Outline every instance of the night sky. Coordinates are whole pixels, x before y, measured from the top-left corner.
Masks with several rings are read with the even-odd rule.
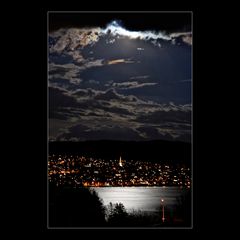
[[[165,140],[191,142],[191,119],[192,101],[191,97],[192,79],[192,46],[191,13],[64,13],[49,12],[49,41],[48,45],[49,61],[48,67],[49,105],[49,141],[59,141],[110,140],[132,140],[136,141],[161,139]]]

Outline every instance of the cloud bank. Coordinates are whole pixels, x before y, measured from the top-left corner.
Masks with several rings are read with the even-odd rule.
[[[187,101],[182,104],[178,101],[179,97],[192,93],[190,88],[192,81],[190,74],[190,68],[187,64],[190,60],[189,50],[192,44],[192,32],[182,32],[167,34],[163,32],[145,31],[130,31],[121,26],[118,22],[113,21],[104,28],[78,28],[61,29],[49,34],[49,63],[48,67],[49,73],[49,139],[54,140],[81,140],[106,139],[139,140],[160,139],[190,141],[191,133],[191,117],[192,107],[191,102]],[[183,48],[178,44],[183,44]]]

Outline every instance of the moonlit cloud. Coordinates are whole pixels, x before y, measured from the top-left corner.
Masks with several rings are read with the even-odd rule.
[[[60,37],[56,44],[50,48],[50,52],[56,52],[61,53],[64,49],[68,48],[71,51],[80,48],[80,49],[89,45],[93,45],[95,43],[99,40],[99,36],[101,32],[101,28],[86,28],[82,29],[74,28],[71,28],[67,29],[61,29],[52,33],[49,34],[50,37],[56,37],[56,36]]]
[[[86,69],[96,67],[104,66],[103,59],[97,59],[95,60],[90,61],[88,60],[83,60],[84,64],[80,66],[77,65],[72,63],[64,64],[60,64],[50,63],[49,66],[49,80],[55,79],[60,78],[68,80],[69,82],[73,84],[78,85],[82,82],[82,79],[80,77],[80,73]]]
[[[86,61],[80,52],[81,51],[72,51],[68,53],[71,57],[72,55],[73,60],[74,60],[79,63],[84,63]]]
[[[171,33],[169,36],[172,38],[183,36],[187,36],[193,34],[190,32],[174,32],[176,33]]]
[[[190,36],[183,36],[182,39],[184,42],[190,45],[192,45],[192,37]]]
[[[139,88],[149,86],[153,86],[159,83],[140,83],[136,81],[131,81],[133,82],[129,82],[113,83],[112,85],[113,87],[117,87],[123,89],[128,89]]]
[[[97,60],[88,61],[80,68],[83,69],[95,67],[103,66],[104,64],[103,63],[103,59],[95,59]]]
[[[122,63],[126,62],[125,61],[124,59],[118,59],[114,60],[111,60],[107,62],[108,65]]]
[[[106,43],[108,44],[112,44],[117,40],[113,39],[108,40],[107,38]]]
[[[175,39],[181,37],[182,41],[188,44],[188,45],[192,45],[192,32],[178,32],[176,33],[171,33],[170,36],[172,39],[174,45],[175,43]]]
[[[171,40],[171,38],[163,33],[161,32],[146,31],[130,31],[126,29],[119,25],[117,21],[114,21],[107,25],[106,29],[103,29],[102,32],[106,34],[109,32],[114,36],[120,35],[119,36],[129,37],[131,39],[136,39],[138,38],[143,40],[154,39],[158,39]]]
[[[115,60],[111,60],[107,61],[108,66],[109,65],[123,63],[134,63],[134,61],[123,59],[117,59]]]
[[[188,66],[192,42],[192,32],[179,32],[167,34],[163,32],[145,31],[131,31],[126,29],[114,20],[104,28],[65,28],[49,33],[50,42],[49,47],[49,77],[50,117],[50,140],[72,140],[77,141],[91,139],[110,139],[119,138],[125,140],[126,136],[133,140],[164,139],[171,140],[188,139],[191,134],[191,117],[192,105],[184,94],[188,94],[192,81]]]
[[[146,31],[130,31],[124,28],[116,21],[112,21],[112,22],[108,24],[106,28],[78,28],[60,29],[56,31],[48,34],[53,38],[58,38],[57,42],[54,45],[50,46],[50,53],[56,52],[57,53],[61,53],[68,48],[68,54],[73,56],[74,59],[82,59],[80,52],[75,53],[74,50],[81,50],[87,46],[92,46],[99,41],[100,37],[110,34],[114,37],[118,36],[122,37],[126,37],[130,39],[139,39],[152,42],[155,45],[161,47],[161,44],[156,40],[162,40],[169,41],[171,40],[174,45],[175,38],[182,37],[183,42],[192,45],[192,32],[180,32],[172,33],[168,35],[162,32]],[[113,38],[106,40],[106,44],[113,44],[117,40]],[[139,47],[136,49],[139,51],[143,51],[145,48]]]
[[[70,83],[74,84],[78,84],[82,81],[78,75],[79,75],[79,72],[81,69],[82,68],[72,63],[64,64],[60,64],[50,63],[49,66],[49,79],[51,83],[51,79],[56,78],[60,78],[68,80]],[[53,72],[55,73],[52,73]]]

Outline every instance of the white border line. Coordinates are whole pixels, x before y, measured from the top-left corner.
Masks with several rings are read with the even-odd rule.
[[[156,229],[160,230],[163,229],[193,229],[193,216],[194,218],[193,209],[193,154],[193,30],[193,11],[48,11],[47,14],[47,228],[50,229],[149,229],[147,230]],[[48,87],[49,81],[49,63],[48,65],[49,57],[49,13],[111,13],[166,13],[191,13],[191,29],[192,35],[191,58],[191,102],[192,106],[191,113],[191,226],[189,227],[49,227],[49,191],[48,172],[48,168],[49,146],[49,85]]]

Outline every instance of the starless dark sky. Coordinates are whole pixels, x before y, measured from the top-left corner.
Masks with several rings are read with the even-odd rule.
[[[162,12],[160,15],[159,12],[103,12],[84,12],[74,12],[70,14],[67,12],[49,12],[49,30],[51,31],[56,30],[60,28],[67,27],[87,27],[85,26],[93,27],[97,26],[102,27],[106,27],[106,25],[113,20],[121,20],[124,27],[130,30],[163,30],[172,32],[173,31],[189,31],[191,28],[190,24],[191,22],[191,12],[175,12],[173,15],[172,12]]]

